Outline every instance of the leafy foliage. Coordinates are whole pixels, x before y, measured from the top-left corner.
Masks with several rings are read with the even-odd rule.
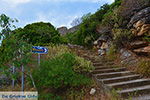
[[[106,58],[109,60],[113,61],[117,59],[117,51],[115,46],[113,44],[109,49],[109,51],[107,53]]]
[[[64,37],[68,39],[66,40],[70,42],[70,43],[86,46],[91,46],[94,40],[95,41],[99,36],[103,35],[98,33],[97,28],[100,24],[105,23],[105,26],[109,26],[113,27],[113,26],[116,21],[115,16],[116,18],[116,13],[113,13],[113,10],[117,8],[121,4],[121,0],[117,0],[112,4],[111,5],[105,4],[98,9],[98,11],[94,14],[92,14],[88,13],[88,14],[83,16],[82,19],[82,23],[80,24],[80,28],[77,32],[70,34],[68,34]],[[110,15],[114,15],[114,17],[111,17],[110,19]]]
[[[76,26],[82,23],[82,18],[75,18],[71,23],[72,26]]]
[[[12,19],[6,15],[5,14],[1,14],[0,17],[0,31],[1,29],[0,36],[0,40],[3,39],[4,39],[10,35],[11,31],[12,28],[16,28],[14,24],[13,26],[12,23],[17,22],[19,21],[15,19]]]
[[[113,30],[114,36],[114,44],[116,48],[121,48],[125,46],[127,46],[128,43],[133,39],[133,35],[130,30],[124,29],[115,29]]]
[[[35,23],[27,25],[22,29],[20,28],[14,31],[14,32],[18,38],[20,38],[26,41],[28,41],[26,42],[34,45],[48,45],[50,43],[58,43],[62,42],[60,40],[60,34],[56,31],[58,30],[55,30],[54,26],[53,26],[49,23],[37,22],[39,23]]]
[[[14,74],[11,73],[11,70],[12,66],[21,67],[21,65],[26,65],[29,61],[30,60],[29,57],[30,57],[31,45],[30,45],[22,40],[22,39],[17,38],[15,34],[12,33],[11,29],[15,28],[15,26],[11,24],[16,21],[17,21],[16,19],[14,20],[10,18],[4,14],[3,13],[0,17],[0,30],[1,28],[0,36],[2,40],[2,43],[0,47],[0,56],[1,54],[0,61],[0,74],[5,75],[8,77],[6,78],[16,79],[18,74],[18,72],[17,72]]]
[[[0,61],[0,67],[1,73],[2,73],[14,79],[16,79],[18,76],[19,78],[18,73],[17,71],[15,74],[10,73],[10,69],[13,65],[17,67],[18,68],[22,67],[21,66],[21,65],[25,65],[23,66],[27,65],[30,60],[31,52],[30,54],[31,49],[31,45],[30,45],[25,42],[21,40],[17,40],[12,34],[11,36],[8,37],[10,38],[5,38],[3,41],[2,46],[0,48],[0,56],[1,54]]]
[[[80,73],[88,73],[90,72],[95,68],[93,67],[91,62],[86,60],[83,58],[76,56],[75,58],[75,62],[76,62],[74,66],[73,67],[74,71]]]
[[[76,56],[74,54],[70,53],[63,53],[63,54],[56,56],[53,58],[42,62],[40,68],[35,70],[33,73],[33,77],[35,80],[35,82],[39,92],[42,93],[46,88],[46,90],[48,89],[50,93],[54,94],[59,93],[60,90],[64,90],[64,91],[72,87],[79,87],[89,85],[91,81],[90,80],[89,78],[88,78],[84,75],[78,73],[74,71],[74,67],[72,66],[76,65]],[[83,69],[85,69],[87,68],[85,68],[86,64]],[[79,66],[81,66],[80,64]],[[79,65],[79,62],[78,63]]]

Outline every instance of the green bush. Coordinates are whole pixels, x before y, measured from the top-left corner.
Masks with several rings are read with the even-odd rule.
[[[92,71],[94,68],[91,62],[86,60],[83,58],[76,56],[75,59],[76,61],[74,66],[73,67],[74,71],[80,73],[87,73],[92,72]]]
[[[62,89],[64,90],[69,88],[70,87],[78,87],[90,84],[90,79],[85,76],[75,72],[74,70],[73,72],[73,66],[74,66],[76,62],[75,59],[75,55],[74,55],[70,53],[65,53],[59,56],[54,58],[47,61],[43,61],[41,64],[40,68],[34,71],[33,74],[34,79],[37,87],[39,91],[43,91],[44,89],[48,89],[53,91],[54,93],[60,91]]]
[[[113,44],[109,49],[108,53],[107,51],[107,56],[106,56],[108,60],[116,60],[117,58],[117,54],[116,56],[117,52],[116,48]]]
[[[49,23],[37,22],[38,23],[34,23],[26,25],[23,29],[21,28],[16,29],[14,32],[16,34],[16,38],[17,37],[26,41],[31,44],[36,45],[47,45],[49,43],[53,43],[57,44],[63,42],[61,41],[62,39],[61,40],[60,35],[53,25]]]
[[[120,19],[116,18],[116,14],[114,10],[115,9],[119,6],[120,6],[121,2],[121,0],[114,0],[116,1],[112,4],[111,5],[105,4],[99,8],[97,12],[91,15],[90,13],[88,14],[83,16],[82,19],[83,22],[80,24],[79,29],[78,31],[72,34],[68,34],[65,36],[69,42],[69,43],[81,45],[90,47],[91,45],[92,47],[92,43],[102,35],[97,32],[97,27],[103,23],[104,24],[107,26],[111,26],[112,27],[116,21]],[[113,18],[112,16],[113,14]]]
[[[60,96],[54,95],[50,93],[43,93],[39,95],[39,100],[63,100]]]
[[[121,48],[128,45],[128,44],[133,38],[133,34],[131,33],[132,32],[126,29],[113,29],[114,40],[114,44],[117,49],[120,48]]]

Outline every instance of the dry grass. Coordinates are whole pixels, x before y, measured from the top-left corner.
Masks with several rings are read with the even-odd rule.
[[[137,69],[135,71],[147,77],[149,77],[150,75],[150,59],[141,59],[139,63],[138,64]]]
[[[49,50],[47,55],[46,56],[47,59],[50,59],[57,56],[62,55],[60,54],[71,52],[71,51],[68,46],[64,45],[51,45],[47,47],[48,49]]]

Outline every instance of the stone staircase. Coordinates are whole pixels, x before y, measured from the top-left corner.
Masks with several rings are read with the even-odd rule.
[[[150,79],[147,79],[143,78],[139,75],[129,71],[124,67],[114,67],[116,66],[113,61],[108,61],[104,58],[96,59],[95,56],[88,52],[82,52],[82,56],[80,53],[79,55],[92,62],[95,68],[95,69],[92,73],[92,75],[97,82],[100,87],[107,91],[115,90],[118,95],[124,100],[128,100],[129,98],[133,98],[129,100],[149,100],[150,100]]]

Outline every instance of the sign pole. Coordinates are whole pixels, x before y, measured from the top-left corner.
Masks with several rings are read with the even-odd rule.
[[[48,48],[44,47],[37,46],[33,46],[32,48],[32,52],[35,53],[36,53],[38,54],[37,61],[39,67],[40,65],[41,54],[47,54],[48,52]]]
[[[24,91],[24,66],[22,64],[22,91]]]
[[[40,53],[38,53],[38,64],[40,67]]]
[[[12,73],[14,76],[15,72],[15,67],[13,63],[12,69]],[[15,82],[14,78],[13,80],[12,78],[12,88],[14,88]]]

